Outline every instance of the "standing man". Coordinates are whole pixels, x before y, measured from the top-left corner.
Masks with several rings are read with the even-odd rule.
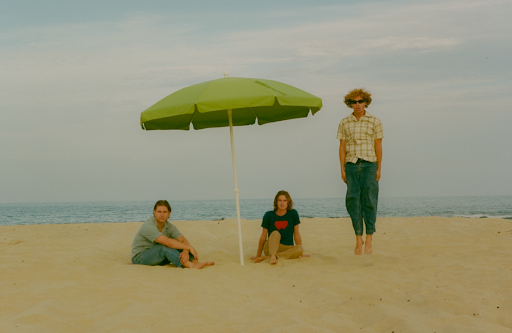
[[[357,256],[362,254],[363,238],[363,219],[366,229],[366,235],[365,254],[371,254],[373,250],[372,245],[372,235],[375,231],[375,226],[378,200],[379,184],[381,174],[382,144],[383,133],[381,121],[368,113],[365,109],[372,101],[370,93],[363,89],[354,89],[347,94],[344,101],[347,106],[353,109],[353,113],[341,121],[339,125],[337,137],[340,141],[339,154],[342,180],[347,184],[346,207],[351,218],[356,237],[356,246],[354,252]]]
[[[171,205],[165,200],[158,200],[154,206],[153,217],[149,218],[141,227],[134,238],[131,255],[133,264],[150,265],[165,265],[171,263],[177,267],[196,268],[202,268],[205,266],[214,265],[214,261],[199,263],[197,252],[175,226],[168,221],[171,211]]]

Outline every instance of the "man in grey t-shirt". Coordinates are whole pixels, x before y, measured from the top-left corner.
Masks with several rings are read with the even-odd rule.
[[[137,233],[132,244],[132,251],[131,255],[133,264],[152,265],[163,265],[171,263],[177,267],[198,268],[202,268],[205,266],[214,265],[214,262],[199,262],[197,252],[175,226],[168,221],[172,209],[166,200],[161,200],[156,202],[153,213],[154,216],[148,219],[141,227]]]

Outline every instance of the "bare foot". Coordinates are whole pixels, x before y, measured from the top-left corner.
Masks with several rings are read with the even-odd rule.
[[[256,264],[257,263],[258,263],[263,261],[269,258],[269,256],[264,256],[266,257],[258,257],[254,259]]]
[[[367,241],[365,245],[365,248],[364,253],[367,254],[372,254],[373,250],[372,243]]]
[[[372,236],[371,234],[366,236],[365,250],[365,254],[372,254],[373,250],[372,243]]]
[[[361,255],[362,253],[362,246],[364,243],[362,240],[361,241],[357,241],[356,246],[354,252],[357,255]]]
[[[209,266],[214,265],[214,262],[202,262],[204,263],[196,262],[190,262],[190,261],[184,264],[184,266],[188,268],[192,268],[199,269],[203,268],[205,266]]]
[[[268,262],[272,265],[273,265],[277,264],[278,260],[277,262],[277,257],[274,255],[273,254],[270,258],[270,262]]]

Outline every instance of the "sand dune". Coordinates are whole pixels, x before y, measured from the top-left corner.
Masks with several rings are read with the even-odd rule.
[[[305,251],[312,257],[281,261],[274,267],[265,262],[255,264],[248,258],[255,255],[258,238],[261,232],[260,221],[242,221],[246,266],[239,264],[236,220],[214,221],[173,221],[197,249],[201,260],[215,260],[215,266],[199,270],[179,269],[170,266],[156,267],[132,265],[130,259],[131,242],[141,223],[126,223],[8,226],[0,226],[0,332],[141,332],[183,329],[191,332],[512,332],[512,220],[425,217],[421,218],[379,218],[374,239],[374,254],[358,256],[352,254],[355,240],[349,219],[302,219],[301,232]]]

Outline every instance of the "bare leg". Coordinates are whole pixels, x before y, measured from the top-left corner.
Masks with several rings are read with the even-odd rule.
[[[372,254],[373,250],[372,243],[372,235],[367,235],[366,238],[365,248],[364,253],[367,254]]]
[[[281,237],[281,236],[278,231],[273,231],[270,235],[268,239],[269,249],[269,253],[272,257],[273,254],[274,256],[278,253]]]
[[[356,246],[354,252],[357,255],[361,255],[362,253],[362,246],[364,243],[362,239],[362,236],[356,236]]]
[[[276,255],[279,249],[281,236],[279,232],[277,231],[273,231],[270,235],[268,239],[269,247],[270,260],[269,264],[273,265],[277,263],[277,257]]]

